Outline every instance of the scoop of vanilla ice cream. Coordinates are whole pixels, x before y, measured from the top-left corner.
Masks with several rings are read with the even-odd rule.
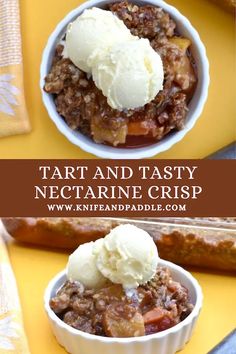
[[[158,262],[158,254],[156,245],[150,235],[145,231],[132,225],[127,224],[121,225],[113,229],[104,239],[104,241],[94,246],[94,250],[93,252],[96,257],[96,264],[101,273],[107,278],[114,283],[122,284],[125,289],[137,288],[140,285],[144,284],[148,281],[155,275]]]
[[[97,240],[99,241],[86,243],[81,245],[70,255],[66,270],[67,278],[72,281],[78,281],[82,283],[86,287],[91,289],[94,288],[100,288],[105,284],[107,280],[103,276],[98,269],[96,265],[96,258],[93,253],[93,248],[96,243],[103,242],[103,240]]]
[[[91,67],[89,63],[89,59],[91,55],[95,56],[97,49],[103,50],[104,47],[106,50],[114,43],[123,42],[132,39],[132,36],[129,30],[121,20],[110,11],[103,10],[95,7],[90,9],[86,9],[77,19],[68,26],[66,37],[66,49],[65,51],[74,64],[83,71],[91,73]]]
[[[109,51],[100,51],[96,58],[98,60],[93,62],[92,72],[93,78],[97,87],[102,90],[103,94],[107,97],[108,103],[111,107],[119,110],[126,109],[132,109],[140,107],[153,100],[159,91],[163,89],[164,72],[161,58],[157,52],[152,48],[148,39],[136,39],[131,41],[122,43],[114,44]]]

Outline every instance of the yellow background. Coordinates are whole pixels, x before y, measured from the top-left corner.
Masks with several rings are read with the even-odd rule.
[[[46,316],[44,312],[43,301],[43,295],[49,281],[60,271],[64,269],[68,258],[68,254],[60,252],[21,246],[12,242],[9,246],[10,257],[17,280],[24,317],[26,333],[28,337],[31,354],[60,354],[67,353],[57,343],[52,333]],[[205,354],[235,328],[236,322],[236,308],[235,304],[236,294],[236,277],[224,274],[201,272],[192,272],[199,282],[202,288],[204,296],[203,310],[202,309],[193,337],[180,354]]]
[[[159,154],[157,158],[202,158],[235,140],[236,125],[235,120],[236,113],[234,97],[235,88],[234,39],[234,25],[233,16],[225,12],[207,0],[168,0],[169,3],[174,5],[185,15],[189,18],[198,31],[206,46],[211,68],[211,83],[208,100],[203,113],[193,130],[180,142],[166,152]],[[92,158],[93,156],[80,150],[78,147],[74,146],[61,135],[49,118],[42,104],[39,86],[39,70],[42,53],[48,37],[60,20],[71,10],[82,2],[78,0],[20,0],[21,12],[24,62],[24,73],[26,93],[26,100],[33,129],[30,134],[5,138],[0,139],[0,158]]]

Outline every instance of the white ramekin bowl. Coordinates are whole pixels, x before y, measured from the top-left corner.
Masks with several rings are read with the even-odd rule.
[[[172,354],[184,347],[191,337],[194,328],[202,306],[202,300],[203,298],[201,289],[198,283],[193,276],[182,268],[168,261],[160,260],[160,265],[168,267],[171,271],[174,280],[178,281],[188,289],[191,301],[194,305],[193,311],[187,318],[177,325],[171,328],[159,333],[146,336],[131,338],[111,338],[92,335],[73,328],[66,324],[56,316],[49,306],[50,299],[55,296],[57,291],[66,280],[65,270],[58,274],[49,284],[45,292],[44,301],[45,308],[54,334],[61,345],[71,354],[160,354]]]
[[[43,89],[45,82],[45,78],[50,70],[56,46],[59,40],[65,32],[68,24],[80,15],[86,9],[94,6],[103,8],[106,4],[117,1],[115,0],[91,0],[85,2],[80,6],[68,14],[58,25],[49,38],[48,42],[44,51],[41,65],[40,80],[40,84],[43,100],[49,115],[61,133],[66,136],[69,141],[78,146],[83,150],[102,158],[123,159],[127,158],[132,159],[148,158],[153,156],[168,149],[183,138],[188,131],[192,129],[198,118],[201,114],[208,95],[209,77],[209,65],[205,48],[197,32],[186,17],[185,17],[174,7],[161,0],[130,0],[137,4],[149,4],[161,7],[170,14],[177,24],[177,28],[180,34],[190,39],[192,43],[191,49],[197,65],[198,79],[198,84],[193,97],[188,107],[189,108],[184,129],[180,131],[170,133],[160,141],[152,145],[140,148],[127,149],[123,148],[116,148],[96,143],[81,133],[70,129],[61,116],[57,112],[54,101],[53,96],[46,93]]]

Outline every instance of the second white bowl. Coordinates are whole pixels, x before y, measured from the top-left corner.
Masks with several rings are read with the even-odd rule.
[[[46,290],[44,299],[45,309],[52,327],[53,332],[56,337],[58,342],[71,354],[156,354],[173,354],[184,347],[184,346],[190,339],[202,306],[202,300],[203,298],[201,289],[198,283],[193,276],[182,268],[168,261],[160,260],[159,265],[161,266],[168,267],[171,271],[172,276],[174,280],[179,282],[188,289],[191,302],[194,304],[194,309],[188,317],[174,327],[158,333],[142,337],[128,338],[111,338],[98,336],[89,334],[73,328],[65,323],[57,317],[50,307],[49,303],[51,298],[55,296],[57,291],[62,285],[66,279],[65,271],[58,274],[49,284]]]

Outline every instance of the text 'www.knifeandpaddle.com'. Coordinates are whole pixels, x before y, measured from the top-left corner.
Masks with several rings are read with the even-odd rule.
[[[135,212],[140,211],[149,211],[153,212],[164,211],[168,212],[175,211],[186,211],[187,209],[186,204],[168,204],[164,205],[160,204],[139,204],[135,205],[129,204],[114,204],[110,205],[102,204],[75,204],[77,205],[71,204],[47,204],[48,211],[55,212],[53,211],[62,212],[69,211],[78,212],[82,211],[83,212],[87,211],[110,212],[118,211],[120,212],[131,211]]]

